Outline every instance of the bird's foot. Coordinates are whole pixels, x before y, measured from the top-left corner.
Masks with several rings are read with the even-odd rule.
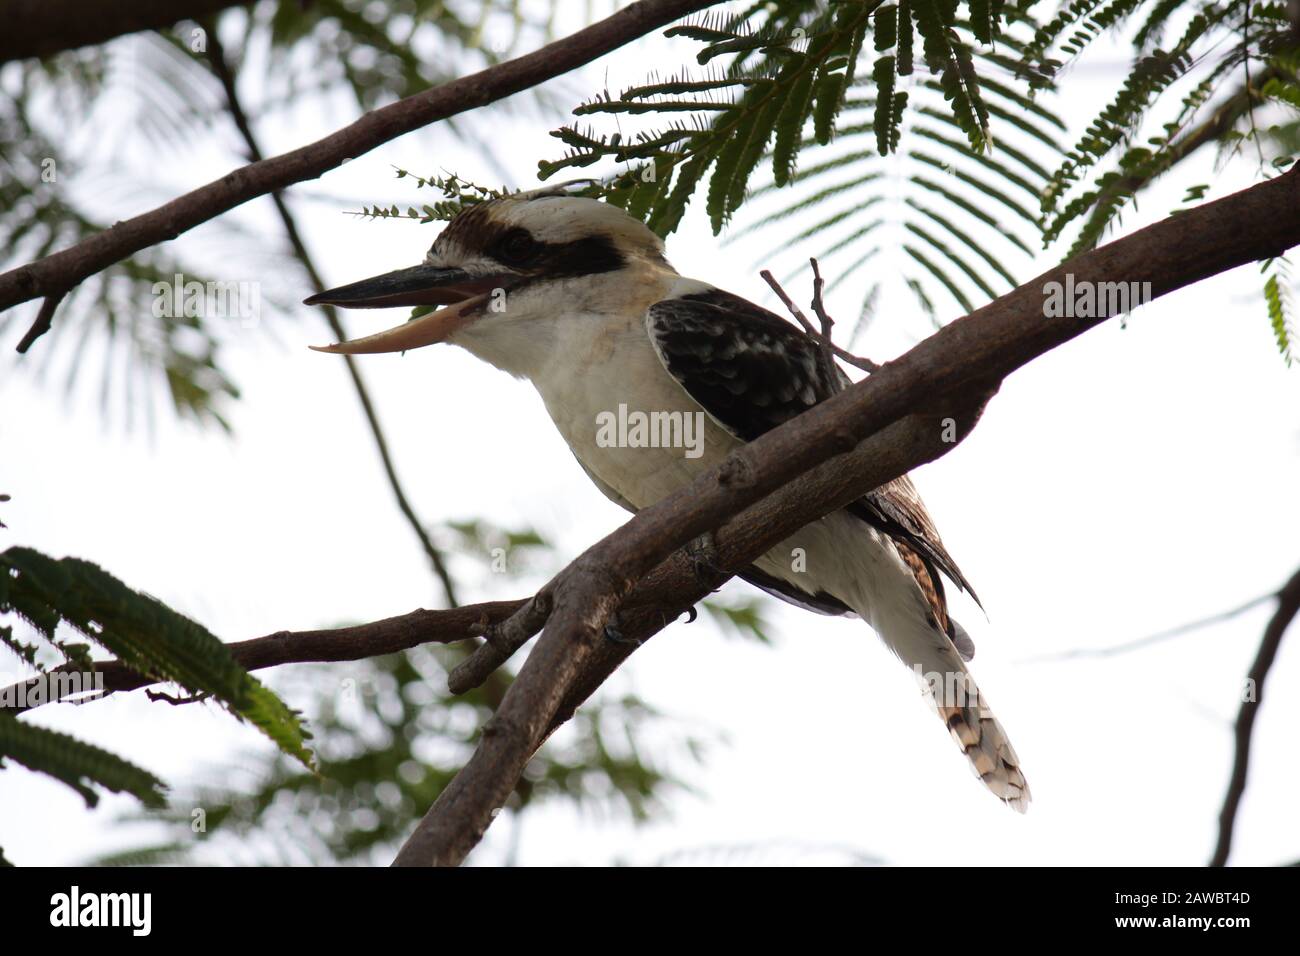
[[[723,572],[718,563],[718,557],[714,535],[711,531],[696,538],[686,546],[686,550],[691,560],[696,577],[702,581],[709,580]]]
[[[604,636],[606,640],[616,644],[635,647],[641,645],[643,641],[625,636],[622,631],[622,623],[620,613],[616,610],[610,617],[604,628]]]

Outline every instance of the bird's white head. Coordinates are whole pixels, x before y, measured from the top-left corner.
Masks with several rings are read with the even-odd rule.
[[[332,353],[353,354],[401,351],[459,338],[472,327],[481,334],[487,325],[524,323],[564,310],[596,311],[617,306],[619,283],[639,272],[671,273],[661,239],[643,224],[614,206],[592,199],[569,195],[562,187],[510,195],[471,206],[451,221],[435,241],[423,263],[335,288],[306,298],[305,304],[329,304],[350,308],[432,305],[442,307],[388,331],[316,349]]]

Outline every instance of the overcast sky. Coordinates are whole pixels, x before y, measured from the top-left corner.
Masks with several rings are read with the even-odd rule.
[[[1007,381],[970,440],[914,475],[949,548],[985,601],[988,618],[959,596],[955,606],[979,648],[972,668],[1018,751],[1035,800],[1027,816],[1013,814],[981,789],[909,677],[861,621],[823,618],[772,602],[775,648],[720,636],[708,626],[673,626],[636,654],[615,680],[693,730],[726,737],[703,766],[675,765],[698,789],[675,800],[671,818],[640,829],[559,809],[530,813],[518,857],[523,864],[649,862],[710,847],[763,847],[763,862],[844,862],[852,852],[899,864],[1202,864],[1208,858],[1231,759],[1231,724],[1270,606],[1131,654],[1044,661],[1061,652],[1104,648],[1237,606],[1280,585],[1300,564],[1300,369],[1287,369],[1274,348],[1253,265],[1164,298],[1050,353]],[[0,380],[0,489],[10,494],[3,541],[88,558],[200,620],[226,640],[398,614],[434,600],[426,562],[393,505],[340,359],[306,350],[329,339],[314,311],[298,306],[290,320],[265,310],[264,327],[234,330],[228,363],[243,390],[229,438],[162,417],[154,436],[105,423],[92,388],[70,401],[5,361]],[[417,511],[430,523],[481,515],[501,525],[535,525],[569,558],[627,518],[587,482],[530,388],[450,347],[361,359]],[[500,176],[476,151],[438,127],[401,138],[300,189],[295,209],[328,283],[337,284],[419,261],[440,226],[349,218],[359,201],[417,203],[431,198],[392,178],[391,165],[494,181]],[[80,708],[44,708],[30,719],[108,747],[178,784],[235,754],[272,745],[214,708],[166,708],[135,692]],[[1293,799],[1300,785],[1294,733],[1280,697],[1300,676],[1300,647],[1284,642],[1261,717],[1232,861],[1268,865],[1300,859]],[[0,844],[15,862],[71,863],[140,840],[112,824],[130,800],[107,799],[89,813],[70,789],[13,767],[0,776]],[[667,248],[678,269],[777,309],[757,270],[785,270],[824,244],[763,255],[801,227],[797,221],[721,250],[697,207]],[[149,185],[102,199],[116,219],[225,173],[234,160],[208,137],[131,157]],[[552,120],[527,109],[472,127],[519,187],[535,183],[536,160],[558,156]],[[269,279],[259,257],[210,224],[186,238],[184,249],[218,278],[264,280],[263,296],[292,301],[309,292],[288,266]],[[627,48],[568,81],[580,95],[692,57],[694,43],[656,39]],[[857,349],[879,361],[900,353],[928,332],[908,297],[891,294]],[[274,154],[320,137],[351,117],[345,101],[301,108],[260,127],[265,151]],[[1219,174],[1206,154],[1124,221],[1125,233],[1166,213],[1190,183],[1211,181],[1210,199],[1249,183],[1249,169]],[[1068,115],[1080,128],[1120,80],[1119,58],[1114,69],[1081,70]],[[886,252],[829,297],[828,309],[849,326],[872,274],[887,275],[901,263]],[[269,200],[239,209],[238,219],[268,244],[279,240]],[[347,315],[354,335],[396,324],[400,310]],[[472,861],[503,860],[508,834],[493,830]],[[27,322],[11,323],[0,345],[10,351]],[[1023,279],[1053,264],[1045,255]],[[807,302],[805,281],[789,287]]]

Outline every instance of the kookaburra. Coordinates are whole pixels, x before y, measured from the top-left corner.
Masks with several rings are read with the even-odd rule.
[[[791,322],[708,283],[682,276],[668,263],[660,237],[615,206],[553,188],[494,199],[467,208],[442,231],[422,263],[311,296],[306,303],[358,308],[427,305],[442,307],[387,331],[319,350],[347,354],[394,352],[448,341],[509,374],[531,381],[559,431],[594,484],[613,501],[632,512],[652,505],[721,461],[728,453],[833,394],[816,342]],[[895,654],[923,679],[943,721],[989,791],[1023,812],[1031,798],[1016,753],[966,671],[974,645],[947,612],[941,573],[967,592],[970,586],[946,551],[911,481],[905,476],[798,531],[738,576],[800,607],[830,614],[855,614],[868,622]],[[691,443],[650,440],[622,426],[639,414],[644,421],[699,423]]]

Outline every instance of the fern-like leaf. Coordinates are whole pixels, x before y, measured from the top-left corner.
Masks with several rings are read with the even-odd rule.
[[[272,692],[239,666],[223,643],[203,627],[150,596],[134,591],[94,564],[77,558],[54,559],[29,548],[13,547],[0,554],[0,613],[15,613],[30,623],[45,639],[55,643],[57,627],[63,623],[108,650],[134,670],[158,680],[173,681],[192,693],[209,693],[237,717],[249,720],[288,754],[312,767],[312,757],[304,742],[309,736],[298,717]],[[75,662],[82,667],[90,666],[85,657]]]
[[[1286,365],[1290,367],[1293,360],[1293,344],[1295,340],[1295,330],[1292,318],[1292,305],[1289,276],[1286,260],[1274,259],[1265,263],[1264,269],[1268,273],[1264,286],[1263,291],[1270,323],[1279,351]]]
[[[98,795],[92,787],[97,785],[112,792],[131,794],[147,806],[158,807],[165,804],[165,784],[151,773],[109,752],[65,734],[26,723],[4,712],[0,712],[0,767],[7,758],[34,771],[58,779],[81,795],[90,808],[98,803]]]

